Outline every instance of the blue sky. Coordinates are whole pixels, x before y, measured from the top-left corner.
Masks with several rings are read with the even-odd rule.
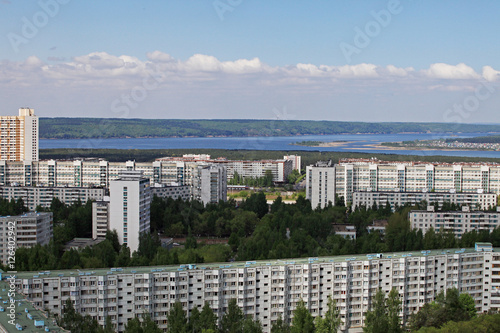
[[[0,98],[4,102],[0,114],[14,114],[19,106],[31,106],[41,116],[135,117],[160,118],[267,118],[360,121],[421,121],[498,122],[500,64],[499,21],[500,1],[361,1],[209,0],[147,1],[113,0],[105,1],[51,0],[29,1],[0,0]]]

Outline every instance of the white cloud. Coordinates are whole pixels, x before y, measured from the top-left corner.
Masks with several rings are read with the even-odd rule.
[[[410,67],[404,68],[399,68],[393,65],[389,65],[385,68],[389,74],[394,76],[405,77],[414,72],[414,68]]]
[[[421,71],[427,76],[431,78],[444,79],[477,79],[480,77],[472,68],[468,66],[463,63],[456,65],[451,65],[443,63],[435,63],[430,66],[428,70]]]
[[[491,82],[496,81],[499,79],[500,79],[500,71],[498,71],[489,66],[484,66],[482,75],[484,79]]]
[[[19,62],[0,61],[0,100],[17,100],[19,105],[61,103],[61,110],[73,109],[76,102],[82,104],[81,109],[92,102],[104,105],[96,107],[94,116],[115,116],[109,109],[110,102],[124,94],[130,94],[134,87],[141,87],[145,82],[156,85],[153,90],[148,90],[148,96],[137,110],[136,116],[153,109],[171,107],[173,100],[188,113],[191,100],[205,100],[213,106],[214,118],[218,115],[218,108],[226,108],[225,100],[233,100],[232,106],[238,109],[238,105],[249,110],[251,105],[270,103],[274,108],[285,101],[304,105],[304,118],[315,112],[307,108],[307,103],[329,110],[332,104],[353,105],[359,102],[369,110],[376,96],[383,96],[380,103],[385,103],[381,110],[398,100],[400,110],[405,108],[410,98],[417,104],[429,100],[429,95],[436,99],[448,96],[447,105],[454,102],[452,98],[462,91],[473,91],[479,80],[500,81],[500,71],[488,66],[483,67],[481,74],[476,73],[472,68],[464,64],[452,65],[440,63],[430,65],[428,69],[416,70],[412,67],[382,66],[366,63],[342,66],[301,63],[285,66],[270,66],[257,58],[222,61],[211,55],[196,54],[186,60],[180,60],[160,51],[149,52],[144,60],[126,55],[117,56],[102,52],[95,52],[65,60],[45,62],[34,56]],[[70,116],[82,116],[86,112],[76,112]],[[170,117],[182,117],[183,113],[173,113]],[[33,102],[23,100],[36,97],[40,100]],[[436,107],[429,101],[429,110]],[[244,117],[256,116],[251,112]],[[151,102],[150,108],[145,107]],[[321,100],[329,102],[315,102]]]
[[[352,78],[361,77],[365,78],[376,77],[378,76],[377,70],[376,72],[377,67],[376,65],[363,63],[356,65],[346,65],[338,67],[338,73],[339,73],[338,77],[347,78]]]
[[[147,58],[152,61],[159,62],[171,62],[176,60],[170,55],[157,50],[156,51],[147,53]]]

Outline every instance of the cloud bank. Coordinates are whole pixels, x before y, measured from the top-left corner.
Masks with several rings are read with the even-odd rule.
[[[330,65],[298,64],[278,67],[268,65],[257,58],[222,61],[211,55],[196,54],[185,60],[176,59],[167,53],[155,51],[147,54],[145,60],[125,55],[117,56],[102,52],[96,52],[67,59],[54,57],[46,61],[32,56],[21,62],[5,61],[0,62],[0,95],[5,103],[1,114],[12,114],[17,106],[28,104],[36,108],[41,106],[48,116],[92,116],[113,117],[109,106],[117,99],[124,99],[123,95],[138,94],[132,109],[136,110],[136,116],[154,118],[267,118],[273,115],[271,109],[285,105],[295,113],[295,119],[366,120],[366,115],[378,120],[418,121],[414,114],[419,107],[430,108],[434,105],[442,110],[448,104],[460,99],[462,95],[470,93],[483,81],[496,87],[500,81],[500,71],[486,65],[480,74],[464,63],[454,64],[434,63],[426,69],[417,70],[411,67],[381,66],[366,63],[338,66]],[[422,102],[424,98],[430,99],[428,103]],[[347,113],[352,119],[344,119]],[[434,122],[440,119],[427,119]]]

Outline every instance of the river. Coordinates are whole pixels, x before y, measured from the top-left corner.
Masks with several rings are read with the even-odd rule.
[[[438,155],[500,158],[500,152],[490,151],[477,151],[469,150],[463,151],[455,150],[451,151],[437,150],[387,150],[373,149],[369,146],[385,142],[410,141],[417,140],[426,140],[452,137],[449,133],[411,134],[357,134],[290,136],[278,137],[264,137],[182,138],[139,138],[95,139],[40,139],[40,149],[61,148],[122,149],[206,149],[255,150],[314,151],[363,152],[408,155]],[[326,142],[339,141],[345,141],[349,143],[338,147],[311,147],[292,145],[294,143],[302,141],[322,141]],[[452,136],[458,138],[484,136],[484,133],[461,133]]]

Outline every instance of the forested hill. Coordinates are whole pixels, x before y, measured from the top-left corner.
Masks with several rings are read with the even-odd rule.
[[[444,123],[380,123],[354,122],[322,121],[278,120],[242,120],[232,119],[216,120],[150,119],[84,118],[40,118],[40,138],[45,139],[111,138],[132,137],[199,137],[222,136],[277,136],[310,135],[349,134],[363,133],[367,134],[414,133],[432,132],[437,133],[449,132],[453,133],[464,132],[488,133],[493,132],[500,133],[500,125],[487,125]]]

